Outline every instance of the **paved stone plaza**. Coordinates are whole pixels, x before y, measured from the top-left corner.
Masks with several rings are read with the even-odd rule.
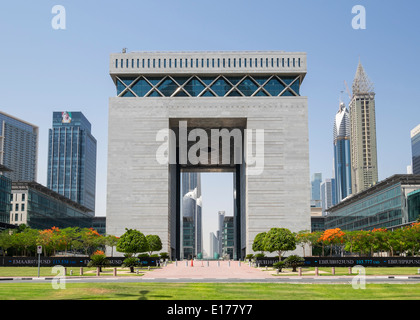
[[[148,272],[141,278],[146,279],[201,279],[205,278],[220,279],[238,278],[243,279],[261,279],[272,278],[272,271],[264,271],[250,266],[246,263],[235,261],[193,261],[193,266],[191,266],[191,261],[184,260],[172,263],[163,268],[154,270],[153,272]]]

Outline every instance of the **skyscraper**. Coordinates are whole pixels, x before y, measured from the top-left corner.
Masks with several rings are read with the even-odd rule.
[[[334,156],[335,183],[336,185],[336,200],[339,202],[351,194],[351,164],[350,141],[350,116],[348,111],[343,102],[341,102],[338,111],[335,116],[333,132]]]
[[[4,176],[14,181],[35,181],[37,177],[38,136],[39,132],[38,127],[0,111],[0,164],[1,164],[7,167],[12,171],[4,172]]]
[[[201,185],[201,175],[197,172],[182,172],[182,241],[183,257],[188,259],[196,256],[200,253],[202,253],[202,208]]]
[[[53,118],[52,129],[49,130],[49,140],[48,161],[47,184],[48,188],[94,211],[95,207],[96,171],[96,156],[97,144],[96,140],[91,133],[91,124],[81,112],[65,112],[53,112]]]
[[[420,125],[418,125],[412,130],[411,131],[411,137],[412,157],[412,173],[415,174],[420,174]]]
[[[337,203],[336,198],[336,182],[334,178],[330,178],[332,179],[327,179],[323,182],[321,184],[321,194],[322,210],[322,214],[326,216],[327,209],[332,206],[333,206]]]
[[[352,87],[352,97],[350,103],[351,140],[351,163],[352,169],[351,173],[352,185],[352,193],[355,194],[367,189],[378,181],[377,156],[376,128],[375,111],[375,94],[373,84],[369,79],[361,63],[359,62]]]
[[[321,207],[321,203],[320,186],[322,182],[322,173],[314,173],[311,180],[311,206],[316,207]]]

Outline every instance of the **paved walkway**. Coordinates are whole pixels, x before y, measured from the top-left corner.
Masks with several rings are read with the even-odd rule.
[[[272,278],[271,271],[263,271],[254,267],[250,267],[247,263],[235,261],[193,261],[193,265],[191,267],[191,261],[183,261],[174,262],[160,269],[153,270],[152,272],[148,272],[141,278],[148,279],[204,279],[202,278],[221,279],[237,278],[244,279],[263,279]]]

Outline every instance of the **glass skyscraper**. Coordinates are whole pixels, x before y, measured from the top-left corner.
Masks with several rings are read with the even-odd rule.
[[[0,163],[10,169],[12,171],[4,172],[4,176],[14,181],[35,181],[37,177],[37,164],[38,142],[38,127],[0,111]]]
[[[412,130],[411,131],[411,137],[412,157],[412,173],[415,174],[420,174],[420,125],[419,125]]]
[[[202,208],[201,185],[201,175],[197,172],[182,172],[182,190],[181,188],[182,195],[182,242],[183,258],[189,259],[198,256],[198,254],[202,253]]]
[[[312,177],[311,184],[311,206],[317,207],[321,207],[321,192],[320,188],[322,181],[322,173],[314,173]]]
[[[351,194],[351,165],[350,142],[350,115],[343,102],[341,102],[339,109],[335,117],[333,132],[334,150],[334,166],[335,174],[336,196],[337,203]]]
[[[52,127],[49,131],[48,169],[47,178],[47,187],[56,192],[94,211],[95,207],[96,171],[96,156],[97,144],[96,140],[91,133],[91,124],[81,112],[65,112],[53,112],[53,122]]]
[[[322,214],[325,216],[329,208],[333,206],[337,203],[336,198],[336,182],[334,178],[330,179],[325,179],[325,181],[321,183],[321,192]]]

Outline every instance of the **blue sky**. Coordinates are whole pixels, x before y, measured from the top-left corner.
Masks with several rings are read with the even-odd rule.
[[[93,133],[98,141],[97,200],[98,215],[105,215],[108,98],[115,95],[115,89],[108,73],[109,55],[125,47],[130,51],[276,50],[307,52],[308,72],[300,92],[308,98],[310,155],[311,174],[322,171],[324,179],[332,176],[332,125],[345,79],[350,87],[360,58],[369,77],[375,84],[379,178],[383,179],[395,173],[404,173],[411,162],[410,130],[420,123],[419,57],[420,49],[418,38],[420,27],[418,16],[420,5],[419,1],[325,0],[264,0],[260,1],[234,0],[193,1],[189,0],[124,1],[79,1],[75,0],[3,1],[0,5],[0,58],[2,79],[0,89],[0,110],[40,126],[39,167],[38,182],[46,184],[47,131],[51,126],[53,110],[82,111],[91,122]],[[361,4],[366,8],[366,30],[353,30],[351,23],[353,18],[352,7]],[[54,15],[50,10],[58,4],[66,8],[66,30],[55,30],[50,26]],[[214,212],[229,209],[211,207],[209,202],[208,210]],[[348,102],[346,92],[343,101]]]

